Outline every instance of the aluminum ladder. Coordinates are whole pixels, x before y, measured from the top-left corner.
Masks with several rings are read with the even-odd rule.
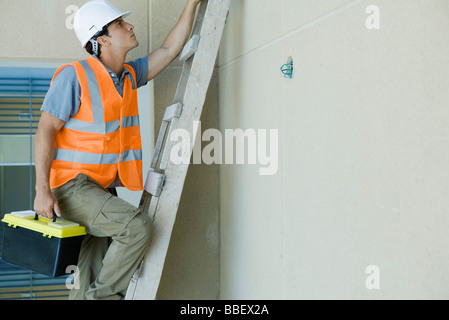
[[[178,128],[185,129],[190,134],[191,140],[189,159],[193,151],[195,140],[195,135],[198,129],[193,126],[199,123],[208,88],[212,77],[225,24],[230,6],[231,0],[203,0],[200,5],[191,38],[186,44],[180,55],[180,60],[184,62],[182,72],[178,85],[173,104],[167,108],[164,115],[144,189],[140,202],[139,208],[153,219],[153,237],[148,250],[140,266],[131,279],[125,300],[153,300],[157,299],[157,293],[181,196],[188,169],[189,164],[173,164],[170,160],[170,154],[173,143],[169,140],[171,133]]]

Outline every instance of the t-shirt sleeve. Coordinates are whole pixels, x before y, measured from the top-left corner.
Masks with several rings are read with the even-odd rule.
[[[147,84],[147,80],[146,80],[148,73],[148,57],[146,56],[133,61],[130,61],[126,63],[131,66],[134,70],[136,75],[137,86],[138,88]]]
[[[46,95],[40,111],[45,111],[58,118],[66,122],[78,112],[80,104],[80,87],[74,66],[68,66],[63,69],[60,72],[54,80]]]

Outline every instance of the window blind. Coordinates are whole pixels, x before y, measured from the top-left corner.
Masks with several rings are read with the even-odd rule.
[[[40,109],[47,91],[50,85],[51,79],[45,78],[10,78],[0,77],[0,134],[5,135],[27,135],[36,133],[37,128],[40,117]]]
[[[31,70],[7,68],[9,69],[0,69],[0,136],[7,137],[18,136],[29,137],[30,143],[26,148],[32,148],[32,140],[36,132],[41,114],[40,109],[46,93],[50,87],[51,77],[54,70]],[[0,260],[0,300],[45,299],[67,299],[69,291],[66,287],[66,277],[52,278],[27,270],[6,264]],[[0,170],[7,170],[12,165],[29,166],[31,172],[34,166],[30,158],[29,163],[0,163]],[[0,226],[0,258],[2,245],[3,226]],[[8,196],[3,189],[0,201]],[[31,191],[35,186],[29,186],[30,191],[30,204],[33,196]],[[16,74],[30,73],[30,76],[16,76]],[[33,73],[44,74],[47,76],[32,76]],[[5,152],[13,152],[19,150],[1,150]],[[0,212],[0,220],[4,214],[9,212]],[[24,208],[18,207],[14,210],[20,210]],[[25,203],[29,200],[22,199]]]

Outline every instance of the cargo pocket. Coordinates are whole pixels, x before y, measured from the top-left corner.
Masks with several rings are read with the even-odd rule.
[[[104,204],[113,196],[107,192],[99,185],[93,181],[91,181],[85,174],[80,174],[72,181],[69,189],[57,190],[55,194],[58,193],[58,199],[63,218],[70,221],[76,222],[85,227],[87,232],[91,233],[89,227],[96,218]]]
[[[117,197],[111,196],[111,198],[107,200],[101,209],[99,213],[93,222],[91,228],[95,229],[104,236],[111,237],[121,232],[126,229],[128,225],[140,211],[139,209],[122,199]]]

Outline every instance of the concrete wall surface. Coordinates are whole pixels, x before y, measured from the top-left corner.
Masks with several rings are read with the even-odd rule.
[[[82,0],[0,0],[0,18],[7,31],[2,33],[0,44],[0,59],[4,60],[70,62],[87,58],[88,54],[81,46],[73,29],[73,19],[76,12],[86,1]],[[111,3],[123,12],[131,9],[132,13],[126,20],[135,26],[135,33],[140,45],[128,55],[128,59],[136,59],[148,54],[149,42],[149,15],[148,0],[140,1],[112,0]]]
[[[220,167],[221,240],[221,299],[449,299],[449,238],[447,234],[449,198],[449,107],[449,59],[449,2],[445,0],[321,0],[311,1],[277,0],[233,0],[220,54],[219,69],[219,130],[240,128],[244,130],[278,129],[278,171],[272,176],[261,176],[259,169],[264,163],[236,165],[227,164]],[[286,80],[279,70],[290,55],[294,61],[294,77]]]

